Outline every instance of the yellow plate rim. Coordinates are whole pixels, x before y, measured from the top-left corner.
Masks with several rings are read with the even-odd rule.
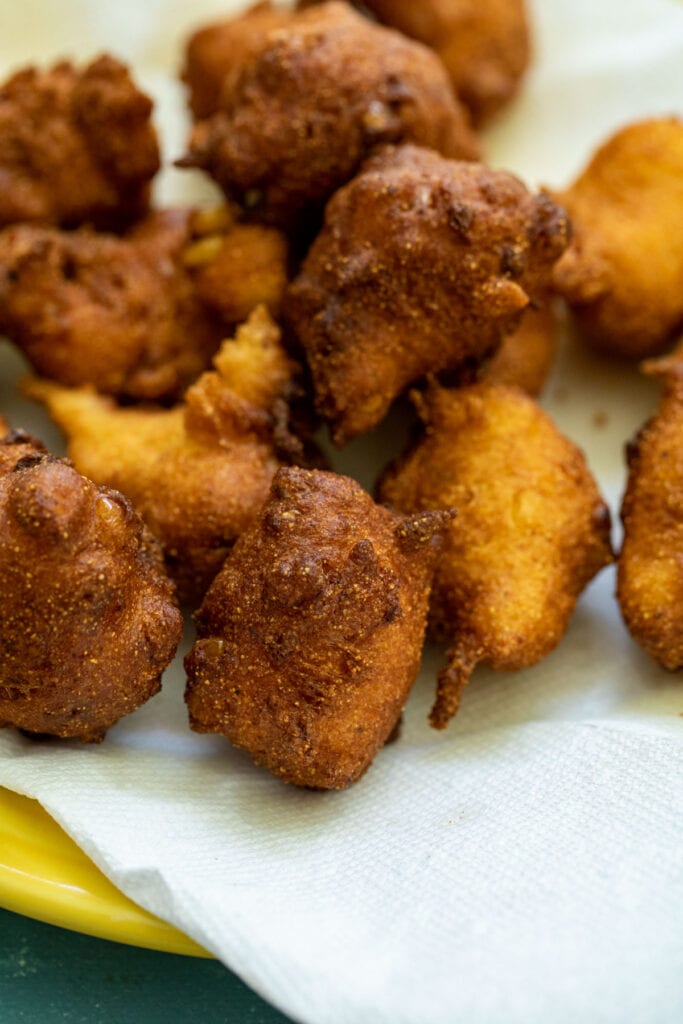
[[[54,925],[93,936],[144,948],[198,957],[207,957],[211,955],[186,935],[141,908],[116,888],[36,800],[0,787],[0,907]]]

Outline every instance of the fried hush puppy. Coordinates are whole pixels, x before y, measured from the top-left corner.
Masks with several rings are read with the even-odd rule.
[[[435,49],[447,69],[456,94],[468,109],[474,124],[479,125],[488,120],[515,96],[530,59],[530,33],[524,0],[419,0],[363,0],[363,5],[382,22]]]
[[[204,374],[187,392],[183,403],[170,409],[121,407],[90,389],[66,389],[42,380],[25,382],[25,393],[43,402],[68,439],[68,454],[78,469],[92,479],[124,492],[164,547],[167,569],[177,583],[180,600],[197,607],[237,536],[251,523],[267,496],[280,461],[302,461],[307,457],[284,426],[287,400],[295,389],[296,367],[281,346],[280,332],[262,306],[238,332],[235,340],[226,341],[214,361],[215,370]]]
[[[209,117],[219,109],[223,82],[227,74],[247,64],[262,46],[269,30],[282,28],[290,22],[293,16],[291,10],[277,6],[266,0],[250,7],[240,15],[206,25],[193,33],[187,44],[182,78],[188,88],[190,109],[196,119]]]
[[[169,400],[180,397],[187,386],[207,367],[225,332],[226,317],[248,315],[256,298],[278,307],[286,279],[286,246],[282,237],[271,229],[233,226],[198,238],[192,211],[168,210],[153,212],[124,238],[84,228],[69,232],[29,225],[10,226],[0,233],[0,328],[18,345],[39,374],[71,387],[88,383],[101,392],[137,400]],[[251,256],[251,268],[240,274],[238,260]],[[198,221],[216,219],[217,214],[203,214]]]
[[[476,665],[482,661],[497,670],[521,669],[539,661],[557,645],[564,633],[579,594],[595,574],[611,561],[610,516],[580,450],[559,432],[547,415],[521,391],[503,386],[483,383],[452,391],[432,386],[424,397],[414,396],[426,433],[384,476],[379,487],[380,499],[408,515],[430,508],[453,506],[458,514],[447,530],[436,571],[430,609],[430,631],[435,640],[450,644],[447,667],[441,672],[430,722],[442,729],[458,709],[462,691]]]
[[[451,157],[475,159],[480,151],[438,58],[427,48],[394,31],[371,23],[345,4],[334,1],[295,14],[285,26],[265,34],[259,47],[224,79],[219,111],[194,126],[187,155],[180,164],[205,169],[232,199],[249,208],[254,217],[283,226],[299,225],[320,211],[329,196],[355,174],[364,158],[379,144],[408,141],[431,147]]]
[[[0,724],[32,733],[99,742],[109,727],[158,692],[161,674],[173,657],[181,636],[182,624],[157,545],[122,494],[95,485],[77,473],[68,461],[50,456],[40,443],[18,431],[0,439],[0,669]]]
[[[196,300],[188,276],[181,272],[173,256],[178,244],[170,224],[159,225],[159,215],[153,215],[159,234],[153,244],[148,232],[143,243],[82,228],[72,232],[21,224],[0,231],[0,329],[18,345],[37,372],[66,385],[91,384],[100,391],[136,399],[159,399],[177,396],[186,384],[204,370],[221,337],[221,327]]]
[[[618,563],[617,596],[625,623],[634,640],[653,658],[668,670],[683,667],[683,572],[683,522],[681,518],[683,487],[683,371],[679,365],[678,372],[664,372],[664,393],[657,411],[627,448],[628,481],[621,508],[624,536]]]
[[[141,215],[148,208],[149,184],[159,167],[159,153],[156,134],[151,121],[152,101],[134,85],[124,64],[105,54],[80,70],[64,60],[45,72],[31,67],[17,72],[0,87],[0,226],[18,222],[32,222],[67,227],[86,223],[117,229]]]
[[[624,127],[599,148],[579,178],[558,198],[570,215],[574,231],[573,242],[555,269],[555,287],[569,304],[588,340],[598,349],[625,358],[641,358],[661,352],[683,325],[683,121],[675,117],[642,121]]]
[[[185,661],[189,679],[186,694],[191,726],[195,731],[220,733],[285,782],[320,789],[343,789],[361,776],[394,729],[419,666],[431,577],[437,553],[436,539],[451,512],[428,512],[405,518],[376,505],[355,481],[334,473],[281,468],[274,480],[271,495],[254,525],[239,539],[207,595],[197,617],[198,639]]]
[[[359,175],[333,197],[326,210],[324,227],[286,293],[284,312],[310,363],[319,413],[330,422],[334,442],[339,445],[375,426],[407,385],[429,373],[452,372],[492,355],[506,335],[515,329],[525,308],[546,291],[553,264],[567,246],[568,224],[564,212],[545,195],[532,196],[517,178],[479,164],[448,160],[430,151],[410,146],[388,147],[367,162]]]

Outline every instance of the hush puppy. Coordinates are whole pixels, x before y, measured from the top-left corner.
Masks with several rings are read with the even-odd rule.
[[[617,356],[636,359],[653,355],[663,350],[683,325],[683,120],[674,117],[641,121],[622,128],[600,147],[578,179],[558,198],[570,215],[574,231],[572,243],[556,267],[554,277],[557,290],[567,300],[588,340],[598,349]]]
[[[683,666],[683,523],[681,516],[683,497],[683,367],[670,367],[663,372],[664,393],[658,409],[627,449],[628,463],[628,481],[621,508],[624,536],[618,563],[617,596],[625,623],[636,642],[653,658],[669,670]]]
[[[38,373],[67,386],[89,384],[101,392],[137,400],[175,400],[208,365],[233,318],[246,317],[255,303],[266,301],[278,308],[286,279],[286,243],[273,229],[228,224],[223,231],[217,229],[218,212],[195,214],[187,210],[163,210],[149,215],[124,237],[82,229],[70,232],[28,225],[16,225],[0,232],[0,328],[20,347]],[[248,269],[242,268],[242,258],[251,260]]]
[[[393,401],[410,383],[430,373],[453,372],[478,363],[495,352],[504,337],[518,326],[522,312],[546,291],[553,265],[566,246],[569,228],[564,213],[544,194],[532,196],[517,178],[479,164],[448,160],[430,151],[411,146],[388,147],[367,162],[360,174],[334,196],[326,208],[325,225],[286,294],[284,312],[310,363],[319,413],[330,422],[334,441],[339,445],[377,425]]]
[[[98,742],[115,722],[138,707],[159,690],[161,673],[173,658],[182,630],[181,616],[173,602],[171,586],[165,574],[159,548],[123,495],[85,480],[67,461],[50,456],[38,441],[16,431],[0,440],[0,676],[0,726],[10,726],[32,733]]]
[[[430,629],[434,639],[450,644],[447,667],[439,675],[437,697],[429,719],[436,728],[443,728],[458,709],[462,691],[477,663],[484,662],[494,669],[520,669],[538,662],[558,644],[566,629],[577,598],[590,579],[611,560],[610,517],[580,450],[559,432],[548,416],[528,397],[514,388],[483,383],[455,390],[432,387],[424,397],[414,396],[426,430],[411,450],[386,472],[379,488],[380,498],[407,515],[431,508],[455,507],[457,515],[447,529],[436,571],[430,611]]]
[[[360,777],[393,731],[419,666],[431,578],[437,551],[435,539],[451,513],[428,512],[405,518],[380,507],[350,478],[319,471],[280,469],[260,517],[238,541],[208,593],[197,617],[198,639],[186,660],[188,683],[186,695],[191,725],[196,731],[220,733],[285,782],[315,788],[341,790]]]
[[[29,68],[17,72],[0,87],[0,226],[18,222],[33,222],[70,228],[85,223],[117,230],[143,213],[148,207],[149,185],[160,165],[156,133],[151,122],[152,101],[134,85],[127,68],[112,56],[103,55],[79,71],[66,60],[45,71]]]

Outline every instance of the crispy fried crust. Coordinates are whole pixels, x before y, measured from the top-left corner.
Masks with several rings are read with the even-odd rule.
[[[570,213],[574,232],[573,242],[555,269],[555,286],[568,302],[591,344],[608,353],[629,358],[641,358],[661,352],[683,324],[683,121],[673,118],[647,120],[626,126],[600,147],[578,179],[558,199]]]
[[[263,307],[258,309],[233,340],[225,342],[215,361],[215,370],[205,374],[187,392],[183,403],[171,409],[122,408],[90,389],[65,389],[42,380],[25,383],[24,390],[44,403],[69,440],[68,452],[78,469],[97,482],[125,492],[164,548],[168,570],[177,582],[180,599],[196,608],[237,536],[251,523],[267,496],[273,476],[282,460],[305,460],[305,453],[292,437],[287,453],[279,443],[280,421],[295,387],[297,368],[282,349],[279,331]]]
[[[64,460],[51,457],[39,443],[18,431],[0,440],[0,675],[0,724],[33,733],[100,741],[109,727],[158,691],[162,672],[174,655],[183,628],[180,615],[172,600],[172,588],[164,572],[159,548],[122,494],[93,485]]]
[[[618,563],[617,596],[625,623],[636,642],[653,658],[669,670],[683,667],[683,522],[681,515],[683,488],[683,377],[680,366],[677,373],[669,373],[665,378],[665,390],[658,410],[628,447],[628,481],[621,508],[624,536]]]
[[[329,473],[284,468],[276,475],[271,495],[256,523],[240,538],[209,592],[197,618],[199,638],[186,661],[188,684],[186,695],[192,729],[223,734],[285,782],[325,789],[343,789],[360,776],[393,731],[419,666],[431,575],[436,555],[435,537],[450,514],[428,512],[406,519],[376,505],[354,480]]]
[[[333,197],[326,210],[325,225],[286,294],[285,315],[304,348],[311,367],[319,411],[331,423],[335,442],[339,445],[379,423],[394,398],[410,383],[430,372],[453,371],[467,363],[475,365],[497,348],[504,336],[516,327],[523,309],[546,289],[552,266],[567,244],[568,226],[564,213],[546,195],[532,196],[515,177],[472,163],[451,161],[415,146],[389,147],[367,162],[359,175]]]
[[[459,707],[461,692],[476,664],[483,661],[495,669],[519,669],[536,663],[554,648],[564,634],[577,597],[591,578],[611,560],[610,517],[580,450],[559,432],[550,419],[533,401],[519,391],[498,385],[479,384],[457,390],[431,388],[425,398],[414,396],[426,428],[425,436],[383,476],[379,497],[405,513],[453,505],[457,514],[447,531],[436,572],[430,612],[430,630],[435,639],[449,643],[448,664],[440,676],[431,723],[442,729]]]
[[[428,146],[455,158],[476,158],[479,150],[440,62],[429,49],[391,30],[373,24],[340,2],[333,1],[297,14],[287,25],[266,35],[258,51],[224,80],[220,111],[195,125],[190,141],[189,155],[180,163],[205,169],[231,197],[248,206],[256,217],[289,226],[320,210],[331,194],[353,176],[363,159],[381,143],[409,141]]]
[[[147,210],[150,182],[159,167],[159,154],[155,130],[151,123],[152,102],[133,83],[125,66],[110,56],[101,56],[80,71],[65,61],[44,72],[31,67],[18,72],[0,87],[0,226],[18,222],[33,222],[70,227],[87,222],[104,227],[119,228]]]
[[[273,229],[237,225],[218,211],[197,213],[187,210],[163,210],[147,215],[125,238],[84,229],[68,232],[28,225],[11,226],[0,233],[0,327],[22,350],[38,373],[68,386],[91,385],[101,392],[134,399],[167,400],[180,397],[187,386],[205,369],[229,326],[263,300],[278,309],[286,281],[287,247],[283,237]]]
[[[89,384],[105,393],[150,400],[174,397],[206,367],[220,340],[222,328],[195,298],[189,278],[178,263],[186,235],[186,215],[150,215],[153,223],[145,228],[139,240],[95,233],[86,228],[71,232],[25,225],[6,228],[0,235],[0,327],[20,347],[38,373],[69,386]]]
[[[196,31],[188,40],[182,77],[189,89],[189,104],[195,118],[205,118],[215,113],[219,108],[223,81],[227,74],[248,63],[261,47],[268,31],[288,25],[293,16],[289,9],[275,6],[268,0],[257,3],[238,16],[209,24]]]
[[[530,32],[524,0],[390,0],[363,0],[364,5],[383,22],[434,48],[446,67],[457,95],[469,110],[474,124],[478,125],[489,119],[515,96],[531,57]]]

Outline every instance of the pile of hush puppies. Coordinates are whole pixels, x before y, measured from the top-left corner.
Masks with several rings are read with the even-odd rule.
[[[429,721],[439,730],[447,725],[477,664],[510,671],[536,664],[560,642],[581,591],[613,558],[608,510],[581,452],[535,402],[554,359],[559,298],[566,300],[588,343],[663,379],[663,405],[631,446],[617,592],[626,624],[637,641],[668,669],[683,665],[683,516],[683,344],[665,355],[683,324],[683,123],[674,117],[629,124],[607,141],[564,194],[531,193],[517,177],[484,164],[477,130],[513,100],[531,56],[524,0],[365,0],[361,10],[339,0],[284,7],[265,1],[230,19],[200,28],[187,43],[184,73],[194,125],[180,167],[201,168],[226,195],[217,209],[151,209],[150,188],[160,162],[151,104],[119,61],[105,54],[81,69],[66,61],[46,70],[26,68],[0,86],[0,332],[19,348],[34,371],[21,390],[45,405],[67,439],[69,459],[55,457],[17,424],[3,423],[0,463],[0,724],[32,735],[100,741],[110,726],[154,695],[181,639],[180,603],[194,612],[198,638],[186,659],[189,723],[195,731],[222,734],[285,782],[318,789],[343,789],[359,778],[399,725],[427,635],[448,647]],[[409,449],[384,469],[374,499],[350,478],[332,472],[315,438],[322,422],[338,448],[376,428],[399,399],[414,417]]]

